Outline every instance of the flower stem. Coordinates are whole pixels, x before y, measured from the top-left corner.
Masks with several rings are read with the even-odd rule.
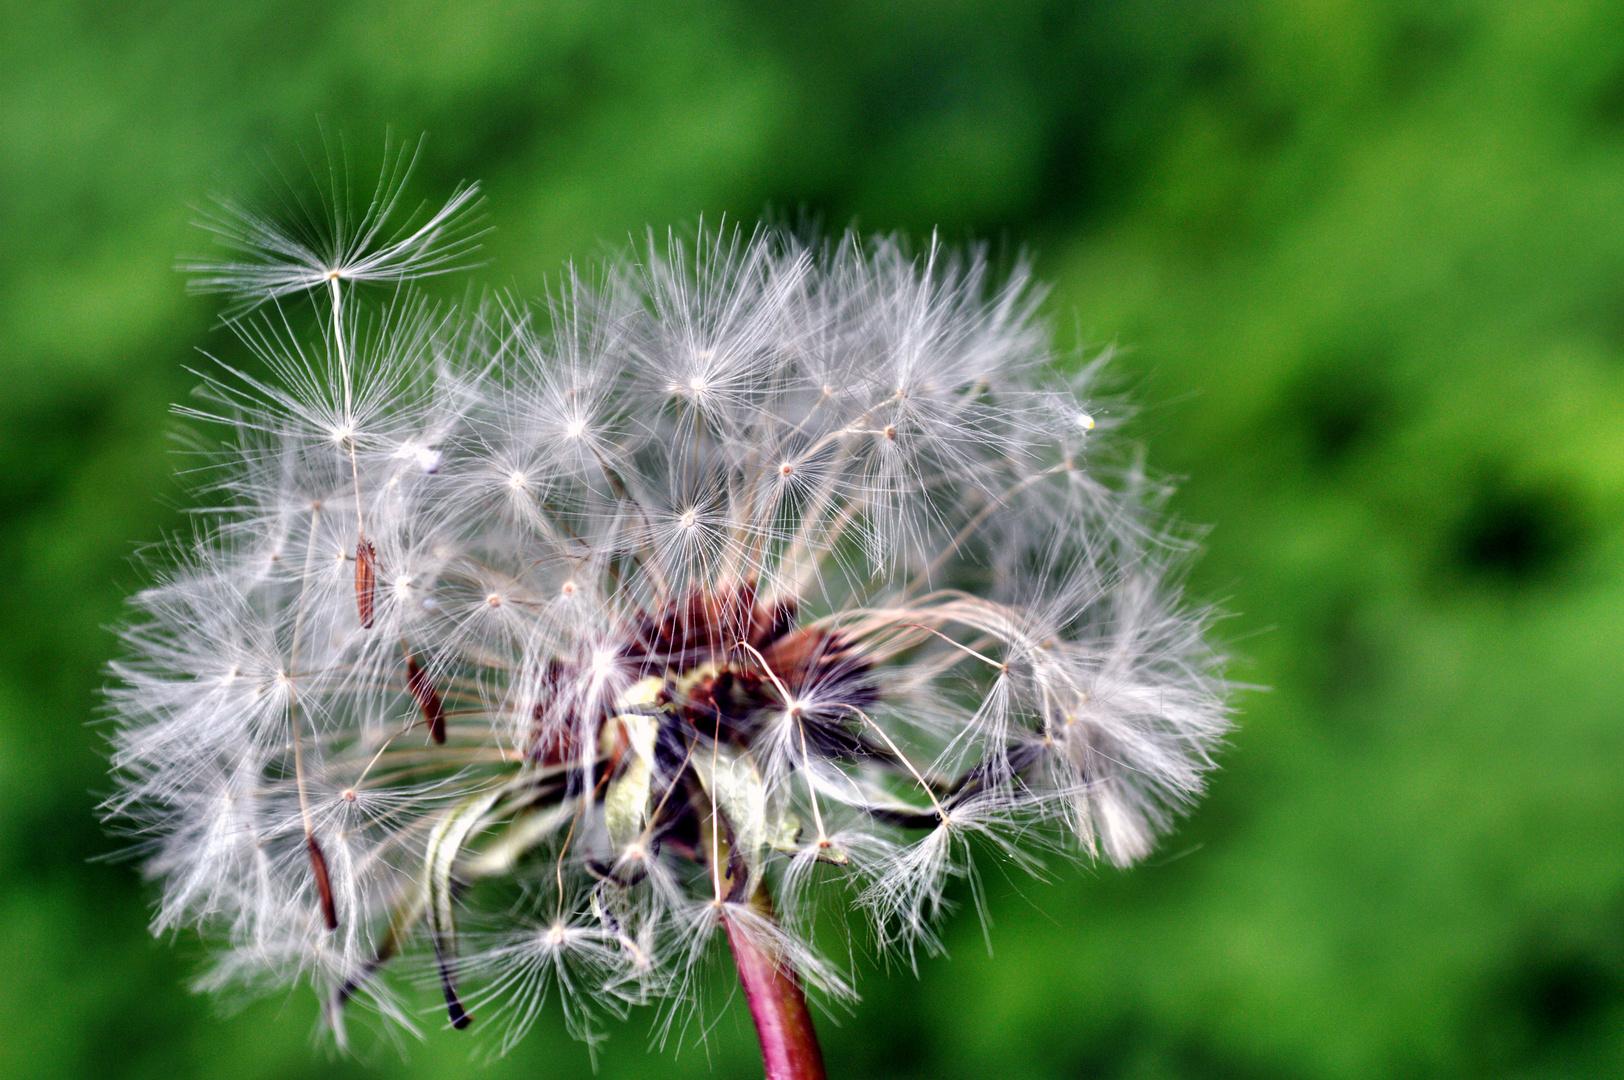
[[[799,978],[786,959],[765,948],[750,933],[749,928],[730,918],[723,920],[742,988],[751,1012],[761,1046],[767,1080],[826,1080],[821,1051]],[[750,903],[766,919],[773,920],[772,907],[765,890],[758,888]]]

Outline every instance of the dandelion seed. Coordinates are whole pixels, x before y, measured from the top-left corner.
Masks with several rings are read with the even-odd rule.
[[[420,149],[421,145],[385,149],[386,167],[362,210],[357,214],[349,196],[345,162],[330,163],[331,189],[323,216],[305,219],[290,228],[258,211],[223,197],[199,224],[242,258],[231,260],[194,260],[181,263],[194,291],[231,293],[244,308],[288,294],[351,283],[398,283],[466,268],[478,247],[477,212],[481,202],[477,183],[461,186],[437,212],[402,213],[402,201]]]
[[[371,542],[363,538],[358,542],[355,554],[355,571],[354,582],[356,601],[361,627],[368,629],[372,628],[375,616],[374,612],[376,581],[376,560],[375,549]]]
[[[322,848],[314,835],[308,835],[307,840],[307,850],[318,892],[325,928],[330,931],[338,929],[338,920],[328,864]]]
[[[978,897],[974,850],[1029,870],[1034,846],[1127,865],[1144,857],[1200,792],[1229,718],[1222,659],[1208,643],[1209,612],[1184,602],[1175,583],[1190,545],[1157,523],[1158,490],[1094,423],[1096,365],[1058,377],[1025,267],[994,286],[984,256],[931,246],[916,259],[895,239],[811,245],[773,229],[656,243],[593,286],[569,270],[538,316],[507,300],[460,315],[399,295],[363,335],[352,287],[446,272],[471,252],[472,186],[414,224],[392,225],[409,160],[398,159],[360,215],[337,203],[320,224],[286,229],[230,203],[213,227],[241,259],[193,266],[200,288],[233,292],[238,310],[304,290],[320,308],[320,341],[302,342],[270,307],[230,325],[276,371],[277,386],[227,375],[209,385],[228,435],[219,468],[226,507],[158,585],[140,594],[111,692],[119,789],[105,811],[139,833],[162,889],[155,929],[198,923],[222,942],[211,985],[313,981],[342,1040],[344,1011],[359,999],[403,1019],[391,973],[416,956],[437,974],[451,1027],[494,1027],[508,1049],[556,992],[571,1030],[591,1043],[633,1003],[690,999],[705,955],[729,943],[774,1078],[822,1075],[804,992],[840,997],[850,986],[811,945],[821,895],[844,888],[887,949],[933,949],[957,880]]]
[[[446,719],[442,699],[427,676],[414,657],[407,655],[406,660],[406,671],[408,691],[416,702],[429,727],[430,737],[435,744],[442,745],[446,742]]]

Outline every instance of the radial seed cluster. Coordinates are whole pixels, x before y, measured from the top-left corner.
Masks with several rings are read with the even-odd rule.
[[[358,218],[293,229],[231,206],[213,224],[235,257],[194,267],[202,287],[234,294],[232,328],[273,373],[267,380],[223,370],[188,415],[222,424],[227,436],[201,473],[217,498],[158,585],[140,594],[112,694],[118,791],[106,811],[139,835],[162,893],[155,930],[197,923],[223,944],[206,986],[314,984],[341,1039],[346,1008],[361,1001],[409,1025],[396,971],[434,983],[451,1026],[488,1025],[509,1046],[555,993],[577,1034],[593,1039],[601,1013],[687,993],[719,926],[753,936],[825,993],[849,991],[809,942],[814,916],[869,924],[880,947],[929,945],[950,879],[968,874],[971,848],[1026,864],[1038,845],[1132,864],[1197,794],[1228,720],[1219,659],[1204,638],[1207,614],[1182,602],[1173,577],[1187,549],[1158,523],[1159,490],[1107,438],[1119,409],[1089,399],[1097,364],[1060,376],[1025,269],[994,283],[981,253],[910,252],[894,239],[809,243],[777,229],[651,242],[589,276],[567,271],[545,300],[441,309],[415,296],[409,279],[450,269],[472,250],[474,189],[398,228],[396,177]]]

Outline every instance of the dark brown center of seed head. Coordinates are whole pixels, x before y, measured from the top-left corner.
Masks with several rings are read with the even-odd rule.
[[[768,713],[785,710],[806,724],[838,724],[837,719],[814,720],[800,702],[783,700],[786,692],[800,694],[813,685],[830,698],[862,707],[874,700],[868,665],[852,654],[843,636],[823,629],[797,626],[797,604],[787,600],[768,602],[759,597],[753,581],[690,592],[684,599],[670,601],[655,613],[639,612],[621,621],[613,654],[617,668],[636,682],[654,675],[664,683],[656,696],[656,707],[680,728],[742,745],[748,744]],[[587,674],[580,662],[551,661],[542,674],[527,757],[548,765],[574,759],[583,741],[592,743],[617,706],[577,691]],[[851,752],[850,739],[837,739],[831,731],[822,738],[840,753]],[[600,713],[595,723],[578,711],[584,707]]]

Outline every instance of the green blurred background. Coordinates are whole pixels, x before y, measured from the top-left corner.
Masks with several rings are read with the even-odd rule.
[[[534,294],[565,257],[597,255],[647,226],[806,212],[831,223],[1028,247],[1055,290],[1049,306],[1065,342],[1124,345],[1118,371],[1145,410],[1137,425],[1157,469],[1185,477],[1176,512],[1214,527],[1192,589],[1234,613],[1221,628],[1252,691],[1209,798],[1153,864],[1128,872],[1057,867],[1046,884],[990,875],[992,956],[972,916],[950,926],[951,957],[892,972],[860,964],[861,1005],[823,1023],[831,1074],[841,1078],[1624,1076],[1624,12],[1607,3],[1113,2],[656,3],[52,2],[0,14],[0,502],[0,952],[0,1074],[31,1077],[581,1076],[589,1063],[553,1011],[511,1057],[486,1067],[428,1011],[428,1041],[357,1064],[313,1048],[314,1002],[283,994],[231,1015],[183,988],[202,955],[195,940],[153,941],[144,928],[152,892],[127,865],[92,860],[114,849],[91,812],[105,781],[96,697],[125,595],[145,577],[131,556],[181,523],[167,408],[195,385],[198,346],[233,353],[210,300],[187,299],[172,262],[203,245],[186,223],[209,192],[264,193],[256,161],[322,154],[319,123],[374,161],[385,131],[430,135],[413,190],[434,198],[465,177],[486,182],[494,231],[478,281]],[[613,1031],[602,1076],[759,1077],[748,1017],[735,1002],[703,1043],[649,1054],[646,1014]]]

